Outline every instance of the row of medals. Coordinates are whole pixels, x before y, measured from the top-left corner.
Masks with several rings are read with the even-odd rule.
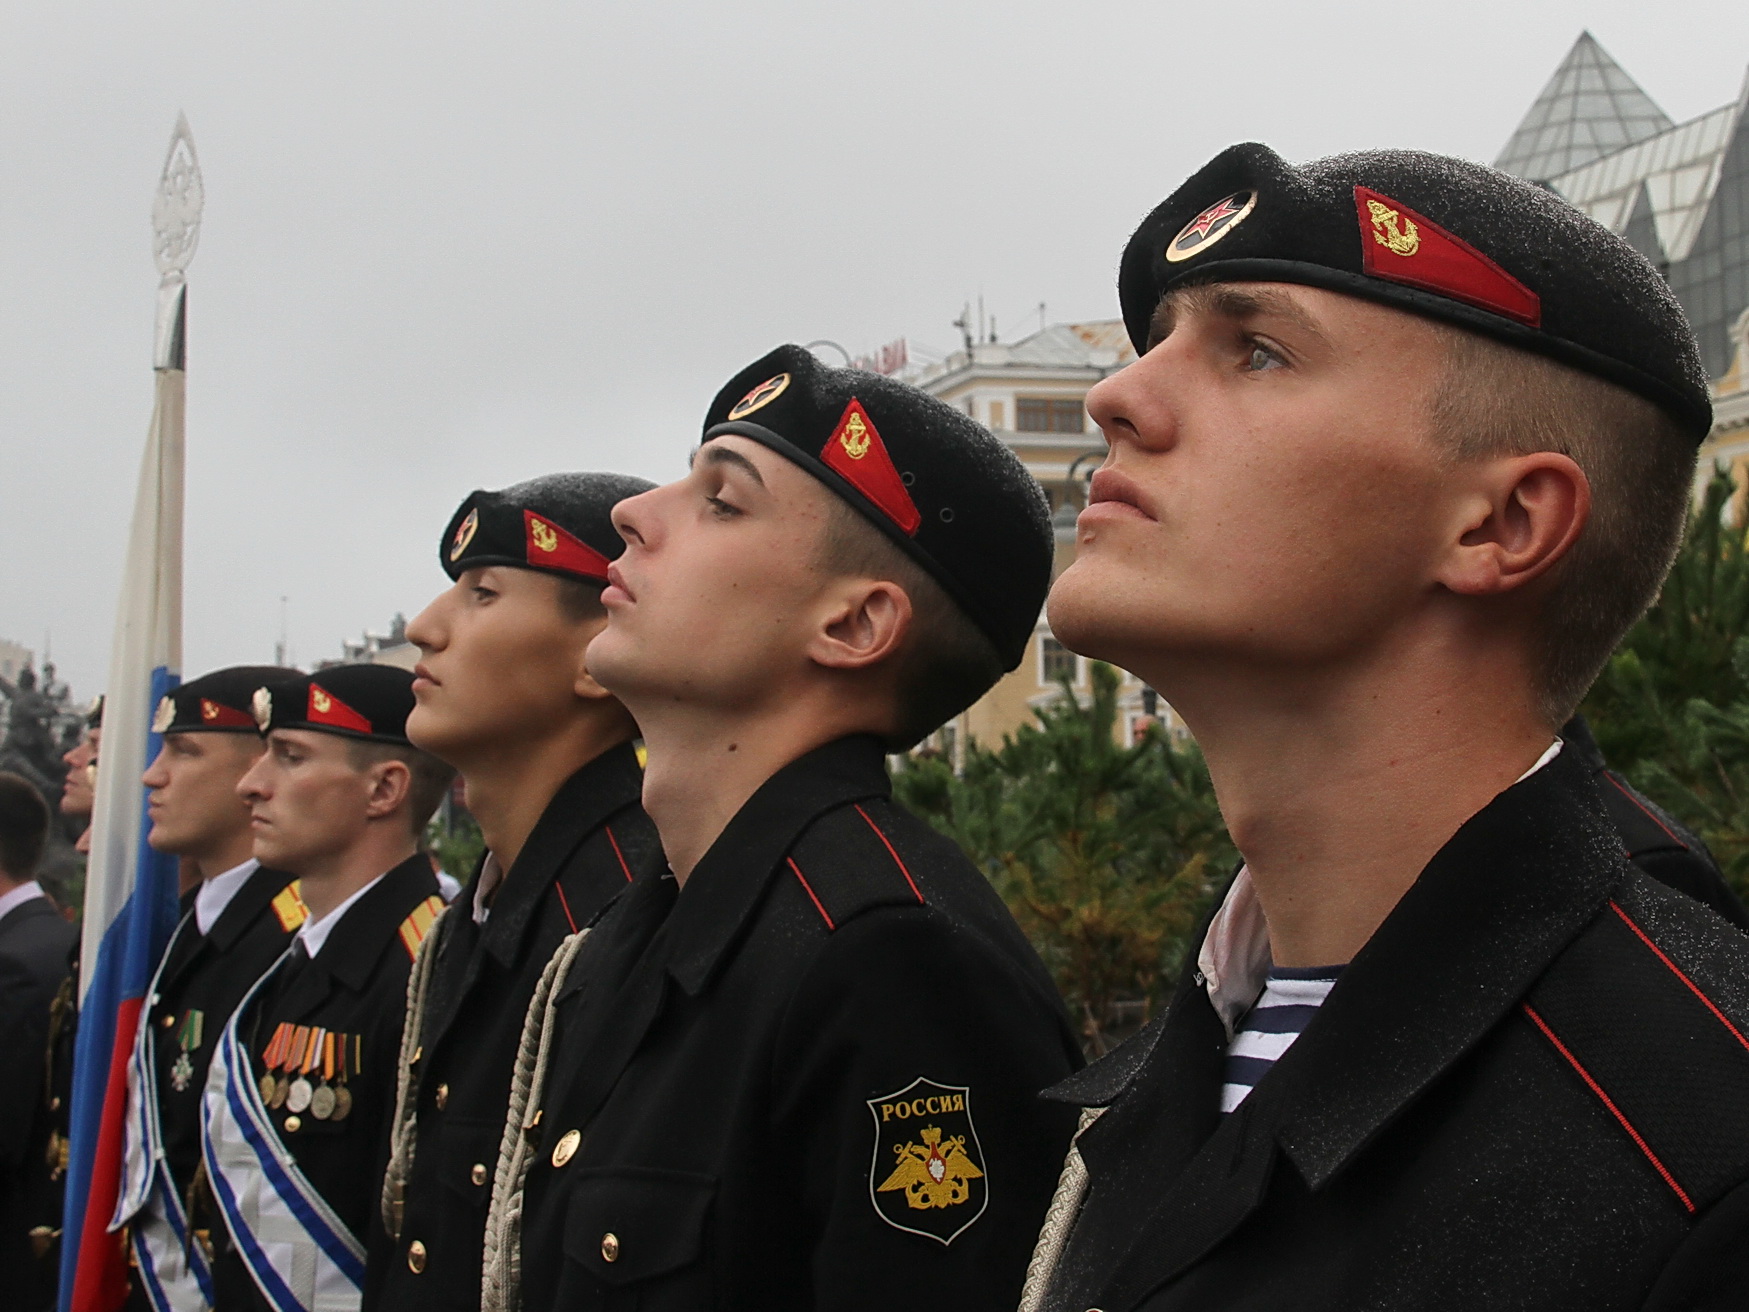
[[[268,1070],[260,1076],[258,1088],[263,1102],[273,1110],[285,1109],[294,1114],[308,1112],[318,1120],[344,1120],[353,1107],[353,1095],[345,1083],[346,1047],[352,1036],[335,1032],[333,1036],[340,1054],[341,1069],[338,1082],[330,1082],[326,1071],[318,1076],[318,1083],[312,1084],[307,1069],[293,1076],[290,1069]],[[314,1030],[309,1040],[311,1050],[320,1054],[329,1031]],[[270,1052],[281,1043],[280,1031],[276,1031],[275,1038],[267,1047]],[[294,1058],[288,1056],[282,1064],[287,1067],[294,1065]],[[281,1023],[281,1031],[295,1029],[288,1023]]]

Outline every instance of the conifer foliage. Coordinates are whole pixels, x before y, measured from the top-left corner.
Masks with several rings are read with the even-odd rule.
[[[1115,735],[1120,677],[1110,666],[1094,664],[1088,697],[1064,683],[1061,697],[992,751],[971,743],[958,776],[943,759],[913,758],[895,775],[895,796],[959,842],[984,869],[1040,952],[1081,1025],[1089,1052],[1095,1056],[1146,1020],[1179,970],[1190,932],[1237,863],[1200,754],[1192,744],[1151,729],[1140,744],[1122,745]]]
[[[1595,684],[1583,708],[1608,761],[1639,788],[1695,831],[1709,846],[1739,894],[1749,894],[1749,547],[1740,514],[1732,514],[1734,487],[1728,476],[1716,472],[1689,524],[1684,543],[1658,601],[1626,637]]]

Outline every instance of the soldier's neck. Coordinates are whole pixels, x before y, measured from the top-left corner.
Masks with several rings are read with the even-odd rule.
[[[643,806],[656,826],[671,868],[682,887],[698,863],[745,803],[779,770],[819,747],[850,734],[868,731],[866,710],[805,692],[787,697],[778,692],[752,711],[670,703],[632,708],[641,727],[648,755],[643,790]]]
[[[635,737],[636,727],[616,702],[603,714],[587,716],[562,731],[531,742],[498,741],[477,760],[459,764],[465,783],[468,810],[480,825],[486,848],[496,856],[500,870],[510,873],[524,845],[554,796],[566,781],[594,759]]]
[[[1276,670],[1255,679],[1232,666],[1157,684],[1191,729],[1203,751],[1223,816],[1250,872],[1269,927],[1273,960],[1282,967],[1345,965],[1370,938],[1428,863],[1462,825],[1533,765],[1555,736],[1539,716],[1523,670],[1504,660],[1451,660],[1449,649],[1410,643],[1340,670]]]
[[[337,907],[353,894],[414,855],[417,849],[409,830],[406,816],[399,812],[386,818],[380,831],[374,825],[361,840],[341,852],[302,864],[294,873],[299,877],[300,896],[314,919],[319,919]]]
[[[252,856],[253,836],[246,824],[237,833],[227,836],[208,849],[184,854],[185,860],[192,866],[200,881],[204,882],[233,869],[249,860]]]

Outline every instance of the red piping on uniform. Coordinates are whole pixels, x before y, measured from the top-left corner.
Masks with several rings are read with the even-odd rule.
[[[1662,962],[1673,973],[1678,977],[1745,1048],[1749,1050],[1749,1040],[1698,987],[1645,933],[1612,898],[1610,904],[1611,908]]]
[[[827,925],[829,930],[835,930],[835,924],[803,875],[793,858],[786,858],[790,867],[800,882]]]
[[[1558,1038],[1535,1010],[1527,1003],[1521,1003],[1522,1009],[1556,1049],[1569,1063],[1622,1126],[1680,1200],[1690,1215],[1696,1211],[1694,1204],[1654,1152],[1586,1069]]]
[[[1689,846],[1652,811],[1645,806],[1635,794],[1606,772],[1604,776],[1618,791],[1638,808],[1675,842],[1685,850],[1689,850]]]
[[[880,839],[900,869],[920,905],[926,902],[924,898],[906,866],[882,830],[876,825],[859,804],[853,804],[859,814]]]
[[[633,876],[626,862],[609,825],[604,825],[604,830],[619,862],[627,882],[633,882]]]
[[[572,933],[576,933],[578,928],[561,884],[556,881],[553,886],[558,895],[565,916]]]

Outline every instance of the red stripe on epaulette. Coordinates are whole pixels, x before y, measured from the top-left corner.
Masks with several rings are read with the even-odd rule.
[[[578,932],[578,927],[561,884],[556,881],[553,886],[561,903],[561,907],[568,924],[570,932],[574,934]]]
[[[1640,1134],[1597,1082],[1540,1016],[1528,1003],[1521,1003],[1522,1009],[1560,1054],[1568,1062],[1626,1131],[1691,1215],[1696,1211],[1693,1202]]]
[[[614,835],[610,825],[604,825],[604,830],[628,883],[633,882],[633,876]]]
[[[860,804],[853,804],[858,813],[881,840],[903,875],[920,905],[926,901],[903,861],[899,856],[888,838],[869,816]]]
[[[1682,983],[1686,985],[1711,1013],[1736,1039],[1744,1048],[1749,1049],[1749,1040],[1695,983],[1692,979],[1675,964],[1627,914],[1612,898],[1610,907],[1634,933]]]
[[[827,925],[829,930],[835,930],[835,924],[803,874],[800,870],[793,858],[787,858],[788,864]]]
[[[427,935],[438,914],[445,908],[441,897],[431,895],[421,903],[403,920],[398,931],[401,943],[410,960],[416,958],[420,946]]]
[[[1641,811],[1669,837],[1685,850],[1690,850],[1687,844],[1674,832],[1651,810],[1647,808],[1633,792],[1606,771],[1603,777],[1637,808]]]

